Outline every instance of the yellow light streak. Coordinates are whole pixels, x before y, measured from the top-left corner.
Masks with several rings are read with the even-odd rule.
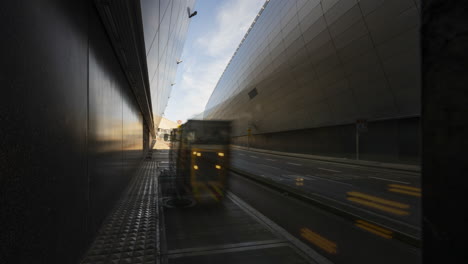
[[[405,209],[409,208],[409,205],[400,203],[398,202],[388,200],[374,196],[365,194],[358,192],[347,192],[348,195],[351,196],[362,198],[375,202],[391,206],[403,209]]]
[[[219,165],[215,165],[216,169],[221,169],[221,166]]]
[[[200,168],[196,165],[194,165],[194,169],[197,170]]]
[[[217,183],[215,182],[209,182],[209,183],[215,190],[220,196],[223,196],[223,193],[222,192],[217,185]]]
[[[202,156],[202,154],[198,152],[197,153],[196,155],[198,156]]]
[[[327,252],[331,254],[336,254],[337,252],[337,247],[336,243],[335,243],[316,233],[307,228],[303,228],[299,231],[301,231],[301,236],[310,242],[314,244]]]
[[[415,192],[421,192],[421,189],[420,188],[408,186],[396,184],[389,184],[388,186],[391,188],[396,188],[403,189]]]
[[[400,215],[409,215],[409,212],[402,210],[386,206],[373,202],[365,200],[359,198],[351,197],[346,198],[350,201],[354,202],[371,207],[384,211],[395,214]]]
[[[198,153],[195,151],[194,150],[193,155],[196,155]]]
[[[213,190],[210,189],[205,183],[201,183],[202,188],[204,188],[207,194],[208,193],[215,201],[219,201],[219,200],[214,193]]]
[[[376,229],[381,232],[388,234],[392,234],[393,233],[392,231],[379,226],[365,221],[363,220],[356,220],[356,223],[365,225],[372,228]]]
[[[219,151],[218,156],[219,156],[223,157],[224,155],[224,153],[220,152]]]
[[[362,220],[357,220],[355,224],[356,226],[360,227],[360,228],[387,239],[391,239],[392,237],[393,232],[384,228],[381,227],[367,222]]]
[[[392,236],[379,232],[378,231],[368,227],[360,224],[356,224],[356,226],[367,231],[382,237],[387,239],[391,239],[392,237]]]
[[[420,197],[421,197],[421,193],[417,192],[413,192],[405,190],[398,189],[394,188],[389,188],[388,191],[393,192],[400,193],[413,196]]]

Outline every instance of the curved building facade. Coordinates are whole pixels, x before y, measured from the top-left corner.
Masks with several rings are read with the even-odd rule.
[[[257,148],[347,158],[357,158],[356,146],[359,146],[360,159],[405,163],[417,163],[419,159],[420,73],[419,29],[420,11],[419,1],[407,0],[322,0],[293,0],[289,1],[271,0],[266,2],[221,77],[206,106],[204,119],[233,119],[234,144]],[[358,119],[363,126],[357,143],[357,123]]]

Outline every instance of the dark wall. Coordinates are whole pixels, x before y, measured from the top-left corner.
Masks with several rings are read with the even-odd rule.
[[[55,0],[44,1],[21,0],[5,2],[0,10],[0,31],[3,35],[0,51],[0,78],[2,89],[0,99],[0,223],[2,227],[0,238],[0,263],[76,263],[84,252],[103,219],[130,178],[131,172],[142,157],[143,137],[142,119],[93,5],[92,1],[73,0],[69,1]]]
[[[423,5],[421,34],[422,38],[422,59],[423,72],[422,76],[423,84],[422,103],[423,153],[422,157],[423,223],[424,236],[422,253],[424,263],[460,263],[468,259],[466,239],[467,235],[468,209],[467,203],[468,197],[468,183],[467,178],[468,164],[467,160],[468,138],[468,95],[467,90],[468,76],[467,72],[468,66],[468,1],[452,1],[434,0],[432,1],[422,1]]]
[[[243,146],[248,146],[255,148],[279,151],[335,157],[356,159],[356,128],[354,124],[307,129],[261,134],[254,134],[250,136],[233,137],[233,144]],[[419,117],[414,118],[398,119],[370,122],[368,124],[368,131],[359,134],[359,155],[361,160],[415,164],[419,163],[420,149],[420,130]]]
[[[125,76],[114,53],[105,31],[94,9],[91,9],[89,16],[90,27],[89,32],[89,118],[88,138],[89,154],[88,172],[90,192],[90,230],[97,230],[112,206],[130,179],[132,171],[142,154],[143,142],[143,130],[142,117]]]

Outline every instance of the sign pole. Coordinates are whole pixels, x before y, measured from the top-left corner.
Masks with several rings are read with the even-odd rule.
[[[356,159],[359,160],[359,130],[357,126],[356,129]]]
[[[250,149],[250,142],[251,132],[251,128],[249,127],[247,131],[248,133],[247,137],[248,135],[248,149]]]

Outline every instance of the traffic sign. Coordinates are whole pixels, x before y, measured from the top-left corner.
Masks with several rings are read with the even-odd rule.
[[[365,119],[359,119],[357,120],[356,121],[356,127],[359,133],[360,132],[368,132],[368,127],[367,120]]]

